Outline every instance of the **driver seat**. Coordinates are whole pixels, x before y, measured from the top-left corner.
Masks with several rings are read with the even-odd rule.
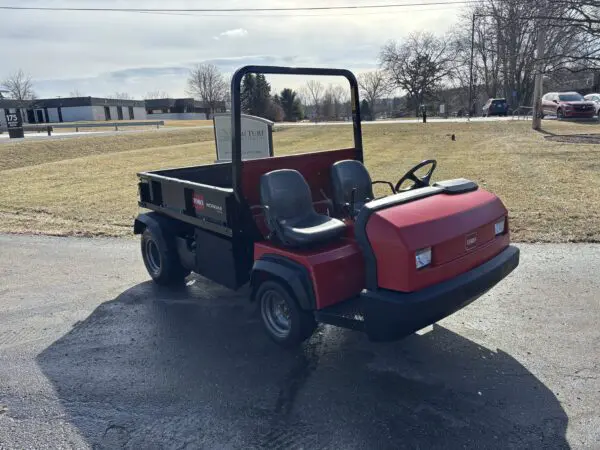
[[[356,216],[365,204],[374,199],[374,197],[371,178],[366,168],[360,161],[354,160],[343,160],[335,163],[331,166],[331,176],[333,192],[333,200],[336,208],[339,213],[349,213],[352,217]],[[352,204],[353,189],[354,191],[354,203],[353,210],[349,210]]]
[[[289,169],[282,169],[272,171],[262,175],[260,181],[260,198],[264,209],[268,229],[284,246],[299,248],[322,243],[339,238],[344,234],[346,227],[342,221],[325,215],[318,214],[314,208],[310,188],[302,175],[298,171]]]

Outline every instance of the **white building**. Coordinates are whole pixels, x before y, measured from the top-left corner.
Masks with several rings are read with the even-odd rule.
[[[144,101],[111,99],[90,97],[72,97],[70,98],[38,99],[31,101],[19,102],[24,123],[52,123],[86,121],[143,120],[147,118],[145,105]],[[0,122],[5,123],[4,113],[16,106],[15,100],[0,99]]]

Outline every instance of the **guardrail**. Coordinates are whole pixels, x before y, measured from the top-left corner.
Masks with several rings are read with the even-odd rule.
[[[118,131],[119,127],[130,127],[153,126],[157,128],[164,125],[164,121],[139,121],[131,122],[133,121],[121,122],[87,122],[83,123],[79,122],[42,124],[23,124],[23,131],[36,131],[40,132],[45,131],[50,136],[53,130],[61,128],[65,129],[74,129],[78,133],[80,128],[114,128],[115,131]],[[8,131],[8,128],[4,127],[0,127],[0,133]]]
[[[519,106],[514,110],[512,116],[512,118],[514,121],[516,116],[516,120],[521,120],[521,118],[524,120],[528,120],[532,119],[533,115],[533,107],[525,106]]]
[[[164,126],[164,121],[160,121],[137,121],[133,122],[129,121],[125,122],[97,122],[81,123],[75,122],[71,123],[67,123],[51,124],[55,128],[75,128],[76,132],[78,132],[80,128],[100,128],[113,127],[117,132],[119,127],[125,127],[156,126],[157,129],[161,126]]]

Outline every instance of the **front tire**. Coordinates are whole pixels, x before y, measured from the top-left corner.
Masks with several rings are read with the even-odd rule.
[[[557,119],[559,120],[563,120],[564,118],[564,114],[562,110],[560,109],[558,109],[557,112]]]
[[[147,270],[153,281],[160,285],[171,286],[183,284],[184,278],[190,274],[190,270],[186,269],[182,266],[175,248],[170,248],[164,239],[152,233],[150,229],[146,228],[142,234],[141,239],[141,247],[142,257]]]
[[[298,346],[312,335],[316,327],[316,322],[312,313],[302,310],[299,306],[296,300],[284,284],[274,280],[266,280],[261,283],[257,289],[255,298],[259,304],[263,326],[268,336],[276,343],[285,348],[292,348]]]

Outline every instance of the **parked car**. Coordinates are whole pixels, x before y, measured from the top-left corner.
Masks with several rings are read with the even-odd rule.
[[[509,107],[507,102],[505,98],[492,98],[487,101],[483,107],[482,113],[484,117],[495,116],[507,116]]]
[[[591,118],[595,115],[597,108],[596,104],[591,101],[586,100],[582,95],[576,92],[551,92],[546,94],[542,98],[542,118],[546,115],[556,115],[558,119],[569,118]]]
[[[600,120],[600,93],[592,93],[585,96],[584,95],[584,100],[594,102],[596,107],[595,110],[596,110],[596,114],[598,117],[599,122]]]

